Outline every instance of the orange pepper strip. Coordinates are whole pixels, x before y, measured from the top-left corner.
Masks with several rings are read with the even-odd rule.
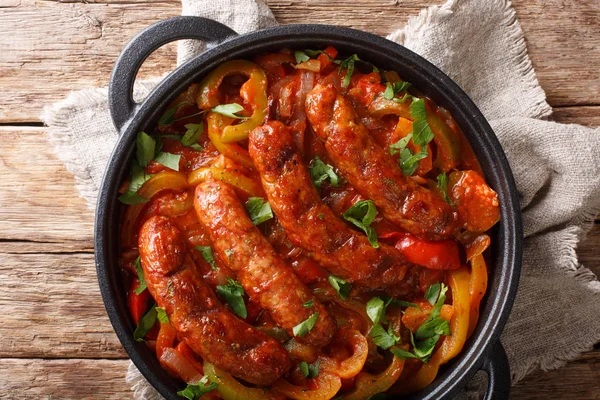
[[[366,372],[360,372],[357,377],[355,383],[355,389],[339,398],[341,400],[361,400],[366,399],[376,394],[387,391],[399,378],[404,368],[405,360],[401,360],[394,356],[392,362],[388,368],[375,376]]]
[[[184,174],[180,172],[170,170],[166,170],[158,173],[142,185],[139,189],[137,193],[144,198],[149,199],[161,191],[166,189],[181,190],[187,187],[187,180]],[[125,247],[129,247],[137,244],[136,233],[136,229],[139,215],[145,206],[145,203],[130,206],[127,208],[121,233],[122,238],[122,242]]]
[[[250,197],[266,197],[260,183],[236,171],[230,171],[225,169],[212,167],[213,168],[202,168],[195,170],[189,174],[188,179],[189,186],[195,186],[202,182],[211,178],[227,183],[241,190]]]
[[[435,378],[441,365],[444,364],[457,355],[462,349],[466,341],[469,328],[470,308],[470,303],[471,299],[469,287],[471,276],[467,268],[464,266],[456,270],[448,271],[449,285],[452,290],[452,294],[454,313],[450,325],[452,336],[446,336],[441,346],[437,349],[428,363],[423,365],[414,375],[399,383],[398,387],[393,389],[394,394],[407,394],[415,392],[422,389],[431,383]]]
[[[338,376],[325,371],[320,371],[318,376],[314,378],[316,390],[311,390],[304,386],[297,386],[290,383],[282,378],[276,381],[273,385],[273,389],[283,394],[288,398],[299,400],[327,400],[332,399],[341,387],[341,378]]]
[[[240,95],[247,102],[252,105],[253,112],[250,118],[240,124],[228,126],[223,129],[222,140],[223,143],[230,143],[242,140],[247,139],[250,131],[256,127],[263,124],[268,111],[267,84],[267,78],[265,73],[257,64],[244,60],[233,60],[222,64],[206,76],[200,84],[200,93],[197,100],[198,107],[202,109],[208,109],[219,105],[218,90],[225,77],[232,75],[244,75],[249,78],[240,89]]]
[[[252,168],[255,168],[247,150],[234,143],[224,143],[223,140],[222,133],[223,129],[232,123],[233,119],[212,112],[207,115],[208,134],[209,138],[217,150],[222,154],[242,165]]]
[[[471,295],[470,312],[468,336],[469,338],[477,326],[479,315],[479,309],[480,303],[487,290],[488,276],[486,264],[483,255],[479,254],[472,258],[471,263],[471,278],[469,286],[469,290]]]
[[[267,400],[276,398],[271,392],[262,388],[253,388],[245,386],[229,374],[215,366],[205,361],[204,362],[204,373],[208,376],[208,380],[218,384],[218,386],[215,390],[223,399],[230,400]]]
[[[334,343],[344,343],[348,348],[352,348],[352,355],[341,362],[329,357],[320,357],[321,370],[328,371],[337,375],[343,379],[349,379],[357,375],[362,369],[366,361],[368,353],[368,343],[366,337],[356,330],[349,330],[346,329],[339,331]]]

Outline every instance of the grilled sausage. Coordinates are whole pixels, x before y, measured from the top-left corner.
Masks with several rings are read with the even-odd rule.
[[[165,217],[155,216],[144,223],[139,236],[139,247],[141,258],[141,263],[149,290],[159,306],[165,309],[171,323],[178,332],[178,337],[206,360],[236,377],[258,385],[269,385],[290,369],[290,361],[287,352],[279,343],[259,330],[245,323],[226,310],[203,280],[186,250],[185,239],[175,224]]]
[[[307,96],[306,105],[307,116],[318,138],[323,141],[332,160],[352,186],[362,195],[373,200],[386,219],[405,230],[416,235],[434,240],[449,238],[456,228],[456,214],[445,201],[428,189],[423,187],[404,175],[395,161],[375,141],[360,120],[352,106],[334,87],[317,85]]]
[[[294,144],[289,128],[280,122],[272,121],[252,131],[250,135],[249,148],[250,154],[261,176],[262,183],[272,208],[292,243],[309,251],[312,258],[333,274],[351,282],[359,282],[364,286],[375,288],[397,283],[403,279],[408,264],[397,250],[382,243],[377,249],[372,246],[364,235],[350,228],[331,211],[321,200],[319,194],[313,185],[308,171],[303,164],[300,154]]]
[[[247,216],[244,206],[236,195],[232,187],[224,183],[211,180],[202,183],[196,188],[194,204],[199,220],[204,224],[213,243],[215,253],[227,266],[238,273],[238,278],[251,299],[269,311],[274,321],[293,337],[293,327],[306,320],[314,314],[319,313],[315,326],[304,336],[295,338],[299,342],[320,347],[329,343],[336,329],[335,323],[321,303],[316,300],[310,290],[300,280],[291,268],[277,254],[271,245]],[[313,303],[311,307],[302,306],[309,301]]]

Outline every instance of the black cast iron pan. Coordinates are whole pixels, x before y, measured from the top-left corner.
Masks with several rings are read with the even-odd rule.
[[[95,249],[98,280],[109,318],[124,348],[143,375],[168,400],[180,399],[175,393],[184,385],[167,375],[147,345],[133,341],[134,324],[127,308],[126,290],[122,282],[118,264],[120,208],[117,189],[128,173],[137,132],[151,128],[172,100],[190,84],[198,81],[207,73],[226,60],[246,58],[284,48],[323,48],[329,45],[335,46],[342,54],[354,54],[380,67],[396,71],[439,105],[449,110],[471,144],[480,162],[488,182],[498,194],[501,205],[501,220],[492,234],[492,259],[488,291],[482,303],[480,322],[462,352],[442,369],[432,384],[408,398],[413,399],[453,398],[478,370],[483,369],[489,374],[489,387],[485,399],[507,399],[510,385],[509,365],[499,339],[516,294],[521,264],[522,242],[521,219],[517,191],[507,159],[493,131],[479,110],[463,91],[447,76],[426,60],[398,44],[365,32],[326,25],[290,25],[271,28],[239,36],[229,28],[212,20],[196,17],[176,17],[156,23],[140,33],[127,45],[116,63],[110,83],[109,102],[112,117],[120,136],[108,164],[98,198],[95,231]],[[161,45],[180,39],[199,39],[208,43],[208,50],[184,64],[164,79],[142,104],[135,104],[132,98],[133,85],[138,70],[144,60]]]

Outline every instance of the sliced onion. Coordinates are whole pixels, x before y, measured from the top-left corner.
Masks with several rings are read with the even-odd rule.
[[[296,106],[293,115],[293,119],[302,121],[306,120],[306,115],[304,106],[307,94],[313,89],[315,82],[315,74],[312,72],[303,70],[300,74],[300,85],[298,90],[296,94]]]
[[[183,380],[187,383],[196,383],[203,377],[202,373],[195,368],[189,360],[175,349],[171,348],[165,348],[159,360],[162,366],[168,371],[179,376]]]

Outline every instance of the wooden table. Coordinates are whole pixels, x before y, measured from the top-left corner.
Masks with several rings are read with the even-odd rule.
[[[154,22],[181,13],[177,0],[70,0],[64,1],[0,0],[0,289],[0,398],[128,398],[131,392],[123,379],[129,362],[108,321],[97,286],[93,256],[93,212],[77,194],[73,178],[53,152],[45,137],[46,128],[40,123],[39,114],[45,105],[61,99],[71,90],[106,85],[115,59],[126,42],[138,31]],[[541,86],[545,89],[557,122],[600,126],[600,0],[514,0]],[[269,0],[269,4],[281,23],[317,22],[343,25],[385,35],[423,8],[442,0]],[[600,399],[600,350],[594,350],[558,371],[533,373],[514,388],[512,397],[532,399]],[[600,273],[600,228],[598,223],[578,250],[582,263]],[[175,45],[158,50],[145,64],[139,76],[164,73],[175,66]]]

